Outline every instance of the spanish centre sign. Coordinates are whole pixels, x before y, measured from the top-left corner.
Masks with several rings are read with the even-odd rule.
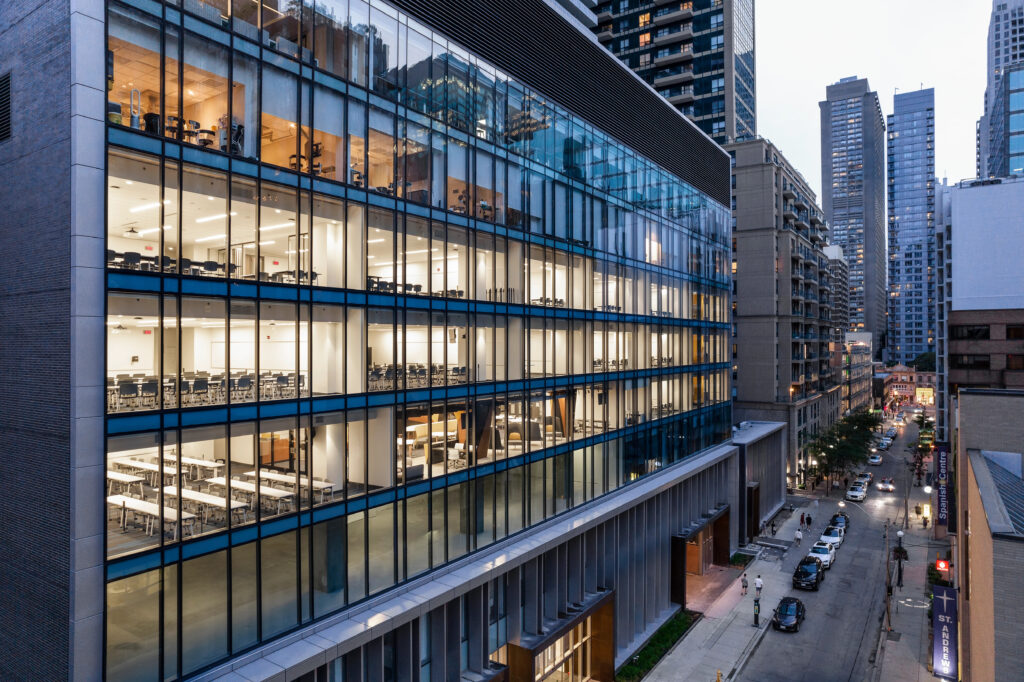
[[[957,594],[956,589],[944,586],[932,585],[933,599],[932,605],[933,621],[933,643],[932,662],[934,675],[940,678],[952,680],[958,680],[958,636],[957,613]]]
[[[949,451],[948,446],[942,444],[936,446],[937,511],[935,521],[935,525],[948,525],[949,517]]]

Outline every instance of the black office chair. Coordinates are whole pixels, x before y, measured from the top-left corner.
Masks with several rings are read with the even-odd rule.
[[[139,269],[140,267],[142,258],[140,253],[136,252],[125,252],[123,255],[123,263],[126,268],[133,269]]]
[[[209,380],[205,378],[196,378],[192,384],[192,398],[194,402],[202,399],[203,402],[209,402]]]
[[[159,392],[159,385],[156,379],[144,381],[141,386],[141,402],[150,402],[155,406],[157,401],[157,397]]]
[[[108,266],[114,266],[117,254],[114,250],[106,249],[106,262]]]
[[[216,274],[221,268],[220,264],[215,261],[208,261],[203,262],[202,269],[202,273],[207,274],[212,276]]]
[[[123,381],[118,383],[118,409],[121,409],[122,400],[126,403],[128,407],[134,407],[139,395],[138,385],[131,381]]]

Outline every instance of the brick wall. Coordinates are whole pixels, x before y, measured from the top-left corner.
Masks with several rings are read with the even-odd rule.
[[[0,643],[0,679],[66,679],[69,674],[69,453],[70,379],[69,375],[70,155],[70,52],[69,3],[65,0],[28,0],[0,3],[0,73],[12,72],[13,138],[0,144],[0,341],[0,444]]]

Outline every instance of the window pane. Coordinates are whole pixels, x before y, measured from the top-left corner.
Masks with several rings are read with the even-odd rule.
[[[160,134],[162,130],[160,107],[160,34],[157,20],[124,7],[111,6],[109,18],[108,59],[112,58],[112,64],[108,64],[108,89],[107,118],[110,122],[127,126],[153,134]]]
[[[186,166],[183,173],[182,192],[181,257],[178,262],[181,274],[224,278],[227,259],[228,189],[226,174],[221,172],[194,166]]]
[[[207,148],[217,144],[217,129],[228,110],[228,96],[229,86],[228,77],[229,51],[225,47],[186,32],[182,87],[182,115],[180,120],[172,116],[167,118],[167,130],[170,135],[190,144],[194,144]]]
[[[160,568],[134,576],[107,583],[106,622],[106,677],[113,680],[159,679],[160,630],[159,603],[161,596]]]
[[[347,73],[346,46],[347,0],[316,0],[314,39],[316,62],[317,66],[341,77],[345,77]]]
[[[262,637],[267,638],[296,625],[298,621],[297,604],[297,561],[295,532],[291,531],[263,539],[261,547],[261,609]]]
[[[159,270],[161,241],[162,208],[160,196],[160,166],[158,161],[152,157],[124,152],[111,152],[108,156],[107,214],[108,218],[106,264],[111,268],[146,271]],[[168,204],[167,208],[170,212],[177,209]]]
[[[390,195],[395,195],[395,127],[394,117],[390,114],[375,108],[370,107],[368,151],[369,174],[366,188]]]
[[[260,133],[261,145],[260,153],[262,161],[272,164],[297,170],[301,168],[297,151],[298,95],[296,78],[290,73],[264,65],[263,72],[263,90]]]
[[[160,336],[159,302],[157,297],[114,294],[108,296],[107,335],[107,387],[108,411],[113,412],[154,409],[158,406],[160,387]]]
[[[183,562],[181,566],[182,575],[181,598],[182,622],[189,625],[182,628],[182,671],[186,675],[229,654],[227,636],[227,555],[224,550]]]
[[[369,593],[372,594],[394,584],[395,579],[394,560],[394,510],[391,504],[371,509],[367,512],[369,545],[368,549],[369,565]]]
[[[313,602],[314,616],[318,617],[342,608],[345,604],[346,556],[345,521],[342,517],[317,524],[313,528]]]
[[[345,164],[344,137],[344,100],[341,95],[331,90],[317,86],[314,91],[314,141],[312,153],[314,160],[313,173],[332,179],[343,179]]]

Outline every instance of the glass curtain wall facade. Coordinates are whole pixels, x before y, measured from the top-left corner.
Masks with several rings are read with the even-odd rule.
[[[894,98],[894,113],[888,117],[887,151],[888,163],[888,274],[889,285],[888,344],[891,359],[902,364],[910,364],[919,354],[935,351],[935,172],[934,89],[897,94]]]
[[[182,678],[523,530],[727,439],[731,423],[727,355],[729,210],[594,127],[387,4],[347,0],[277,4],[219,0],[124,4],[110,0],[107,38],[106,545],[106,670],[109,680]]]
[[[987,177],[1004,177],[1024,174],[1024,63],[1005,67],[1002,79],[998,81],[991,112],[989,116],[988,169]]]

